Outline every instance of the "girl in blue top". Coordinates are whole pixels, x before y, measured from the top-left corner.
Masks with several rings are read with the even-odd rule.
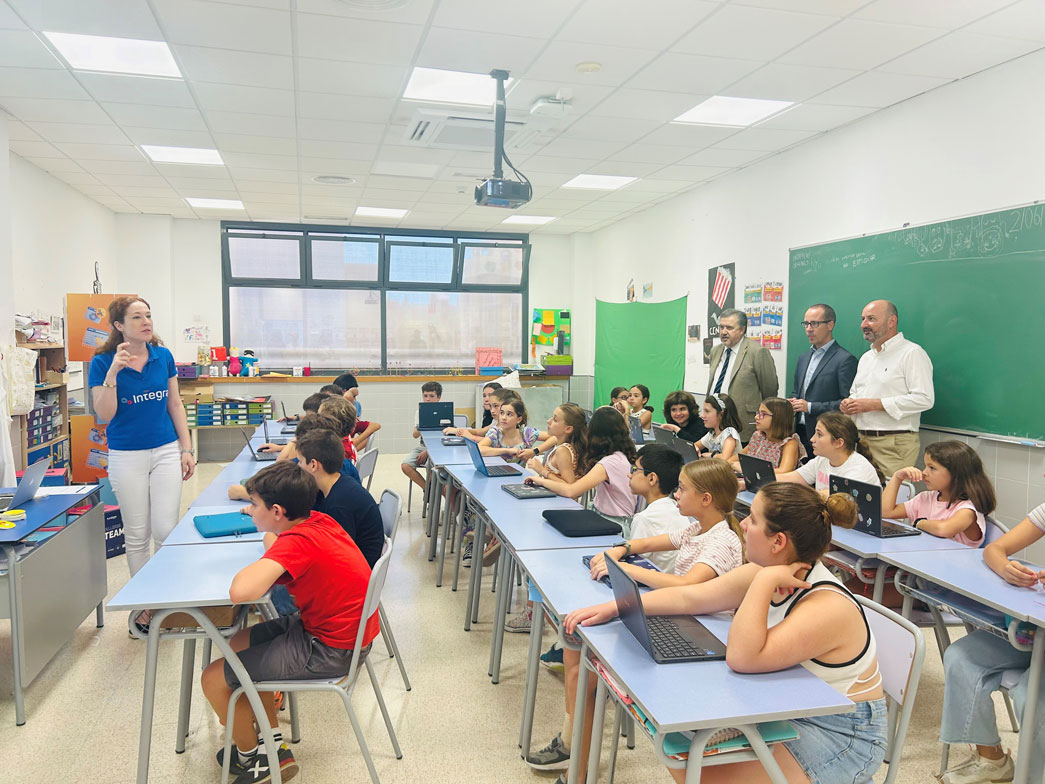
[[[115,299],[107,308],[112,331],[105,344],[96,350],[89,370],[89,383],[97,421],[108,422],[107,435],[109,450],[108,474],[121,508],[129,569],[132,577],[150,558],[150,536],[159,547],[178,521],[182,481],[193,475],[195,463],[186,416],[179,395],[175,363],[171,353],[154,333],[149,303],[139,298],[127,296]],[[144,625],[148,620],[139,617],[138,622]]]

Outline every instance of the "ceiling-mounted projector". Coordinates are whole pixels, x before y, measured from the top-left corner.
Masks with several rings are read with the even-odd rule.
[[[504,151],[504,138],[506,107],[504,83],[509,77],[508,71],[494,69],[489,75],[497,81],[495,111],[494,156],[493,176],[475,188],[474,196],[476,205],[513,209],[528,203],[532,197],[532,186],[526,177],[513,166]],[[507,179],[503,176],[502,160],[507,162],[512,171],[518,175],[522,181]]]

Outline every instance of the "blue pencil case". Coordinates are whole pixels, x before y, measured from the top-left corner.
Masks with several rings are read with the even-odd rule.
[[[239,512],[224,513],[194,516],[193,521],[198,532],[205,538],[228,536],[237,536],[250,533],[256,533],[257,530],[250,517]]]

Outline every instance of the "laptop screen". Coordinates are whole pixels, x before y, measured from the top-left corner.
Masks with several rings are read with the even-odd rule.
[[[881,488],[875,485],[836,475],[830,475],[829,480],[831,493],[841,493],[851,495],[857,506],[857,521],[854,529],[866,532],[874,530],[880,530],[881,516]]]
[[[619,618],[634,637],[653,657],[653,651],[641,602],[641,596],[638,584],[625,573],[613,559],[606,558],[605,562],[618,609]]]
[[[465,444],[468,450],[471,459],[476,470],[485,475],[488,475],[487,469],[479,447],[478,443],[470,439],[465,439]]]

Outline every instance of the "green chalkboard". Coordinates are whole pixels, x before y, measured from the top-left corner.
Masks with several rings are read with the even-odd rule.
[[[858,357],[868,348],[859,327],[861,309],[872,299],[890,299],[898,305],[901,332],[926,350],[934,365],[935,407],[921,416],[925,424],[999,435],[1045,438],[1045,224],[1045,204],[1035,204],[986,214],[795,249],[790,252],[788,338],[788,369],[792,374],[799,353],[808,348],[800,323],[807,307],[822,301],[837,310],[836,339]]]

